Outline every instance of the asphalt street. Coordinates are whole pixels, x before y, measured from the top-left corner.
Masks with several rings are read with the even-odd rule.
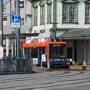
[[[90,72],[88,71],[83,73],[80,71],[54,71],[50,72],[37,73],[29,74],[21,74],[5,75],[0,75],[0,90],[90,90]]]

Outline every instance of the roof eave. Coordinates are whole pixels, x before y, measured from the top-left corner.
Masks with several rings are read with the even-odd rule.
[[[34,2],[39,1],[37,0],[29,0],[27,1]]]

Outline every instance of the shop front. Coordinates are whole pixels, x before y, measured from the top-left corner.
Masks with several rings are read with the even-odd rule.
[[[84,30],[76,29],[77,30],[73,29],[75,30],[66,31],[64,34],[60,35],[59,39],[60,37],[62,40],[66,40],[68,42],[67,53],[67,57],[72,59],[72,62],[76,64],[83,65],[81,64],[87,65],[85,64],[90,64],[90,30],[88,29],[82,29]]]

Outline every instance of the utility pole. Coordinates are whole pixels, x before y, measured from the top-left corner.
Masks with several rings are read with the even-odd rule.
[[[3,0],[0,0],[0,45],[2,48],[3,44]]]

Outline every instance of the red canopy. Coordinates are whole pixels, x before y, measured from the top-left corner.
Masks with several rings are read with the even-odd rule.
[[[51,44],[57,45],[66,44],[66,42],[64,41],[57,41],[53,42],[40,42],[28,43],[23,43],[22,46],[24,48],[28,48],[41,47],[46,47]]]

